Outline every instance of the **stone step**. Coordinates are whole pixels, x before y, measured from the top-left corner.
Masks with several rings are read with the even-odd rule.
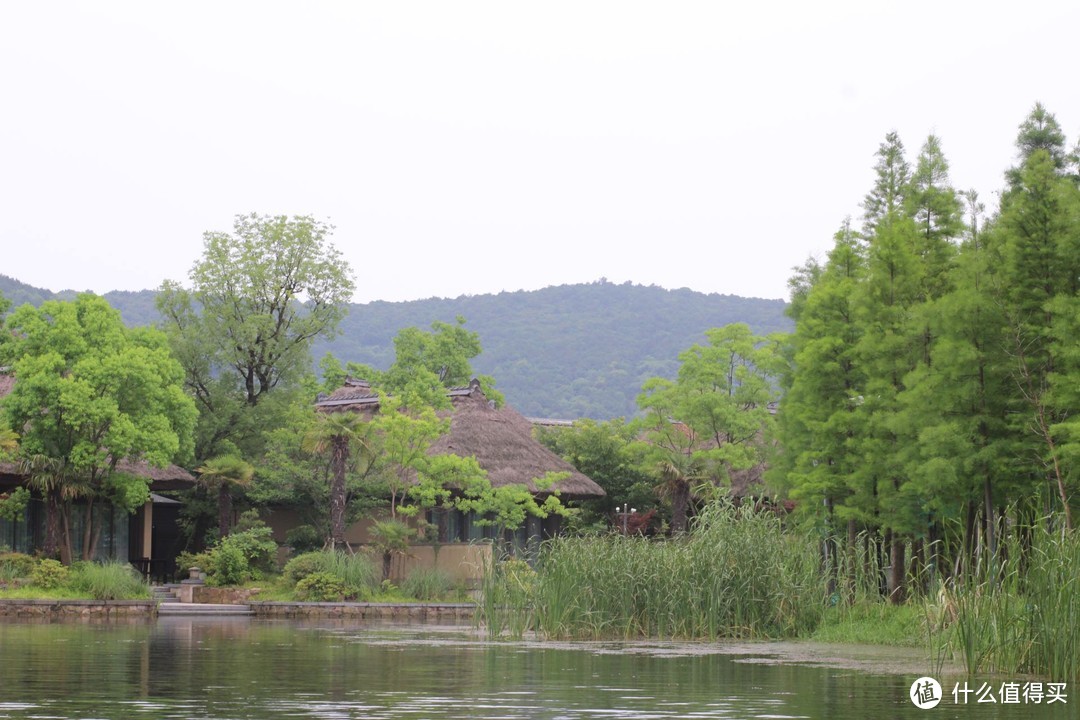
[[[152,595],[153,599],[159,602],[179,602],[179,595],[176,589],[169,587],[164,587],[158,586],[152,588]]]
[[[254,614],[249,605],[238,605],[193,603],[163,602],[158,605],[158,616],[166,615],[227,616],[250,616]]]

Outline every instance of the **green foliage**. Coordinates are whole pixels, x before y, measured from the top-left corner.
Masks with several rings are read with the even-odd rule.
[[[189,569],[193,567],[199,568],[202,572],[209,573],[211,572],[213,560],[213,555],[210,551],[195,553],[184,551],[179,554],[176,559],[177,568],[182,574],[186,574]]]
[[[19,487],[7,492],[0,493],[0,519],[4,519],[10,522],[14,522],[22,518],[30,499],[30,493],[28,489]]]
[[[744,323],[707,331],[709,346],[696,345],[680,354],[681,365],[675,382],[657,377],[645,382],[638,402],[645,415],[642,421],[648,443],[647,457],[661,478],[660,492],[671,501],[672,532],[684,532],[687,528],[687,514],[692,495],[698,488],[712,489],[729,486],[732,472],[751,469],[764,463],[766,445],[772,434],[774,422],[769,405],[779,397],[776,383],[781,367],[779,339],[755,337]]]
[[[588,538],[557,538],[545,543],[536,574],[517,564],[490,569],[484,581],[483,618],[493,634],[535,629],[550,637],[672,637],[695,638],[743,637],[793,637],[813,631],[820,619],[826,595],[813,545],[797,534],[785,534],[776,515],[716,503],[704,509],[693,534],[662,542],[618,535]]]
[[[41,559],[31,571],[30,579],[32,585],[45,590],[51,590],[59,588],[68,582],[70,569],[55,559]]]
[[[421,601],[433,601],[443,599],[449,595],[454,590],[454,583],[446,572],[436,568],[422,568],[418,567],[411,570],[401,585],[402,592],[406,595]]]
[[[354,287],[349,266],[329,241],[331,227],[310,217],[261,216],[253,214],[235,217],[233,233],[208,232],[204,234],[204,254],[189,273],[194,288],[189,292],[173,281],[164,283],[156,300],[174,351],[184,367],[186,384],[200,408],[196,455],[200,461],[218,455],[259,456],[266,432],[276,427],[289,390],[295,390],[311,366],[310,347],[315,338],[334,336]]]
[[[81,562],[73,564],[68,584],[71,588],[96,600],[112,600],[148,598],[150,594],[149,588],[135,569],[129,563],[118,561],[105,563]]]
[[[324,552],[320,551],[311,551],[291,557],[285,565],[282,572],[283,578],[289,585],[294,585],[304,578],[323,569],[326,565]]]
[[[657,481],[645,469],[646,446],[638,441],[636,428],[619,420],[601,423],[587,419],[576,421],[571,428],[537,428],[537,439],[569,462],[578,470],[599,484],[607,493],[605,497],[579,503],[583,511],[577,522],[584,527],[597,522],[606,525],[611,514],[625,503],[644,512],[657,503],[653,489]]]
[[[72,302],[47,301],[38,309],[25,305],[6,318],[5,329],[13,337],[14,373],[18,380],[3,404],[8,426],[22,428],[19,453],[33,485],[49,495],[46,552],[52,555],[59,547],[57,512],[60,498],[79,497],[112,501],[128,509],[146,496],[148,479],[114,473],[118,460],[143,460],[160,467],[190,455],[196,408],[182,390],[183,370],[171,356],[163,334],[147,329],[126,330],[118,313],[99,297],[85,293]],[[94,556],[93,542],[83,548],[84,559]]]
[[[308,553],[322,548],[325,543],[323,534],[315,527],[311,525],[300,525],[288,531],[285,538],[286,544],[294,553]]]
[[[248,516],[247,529],[234,532],[222,539],[209,552],[199,555],[181,555],[177,563],[193,563],[208,573],[207,583],[218,586],[238,585],[253,579],[257,579],[275,570],[277,555],[277,544],[272,538],[272,530],[253,516]]]
[[[336,578],[342,585],[342,594],[346,597],[354,599],[365,599],[371,597],[379,583],[379,576],[372,561],[365,555],[331,551],[318,551],[296,556],[287,563],[283,571],[283,577],[286,583],[294,585],[313,575],[326,575]]]
[[[242,554],[252,570],[263,573],[272,571],[276,565],[277,545],[272,538],[272,532],[270,528],[261,524],[246,530],[232,533],[221,541],[218,548],[227,547],[237,548]]]
[[[935,620],[933,640],[962,661],[968,674],[975,675],[991,672],[1007,675],[1030,674],[1072,682],[1080,679],[1080,539],[1074,534],[1063,534],[1052,521],[1038,523],[1034,528],[1010,532],[1000,539],[1005,551],[995,557],[985,553],[976,567],[942,589],[929,605],[929,616]]]
[[[296,598],[302,601],[321,602],[340,601],[344,599],[347,587],[344,581],[338,576],[328,572],[315,572],[298,581],[295,590]]]
[[[415,530],[402,521],[389,519],[391,520],[374,521],[370,531],[373,546],[381,553],[404,553],[408,551],[410,540],[415,535]]]
[[[208,584],[215,586],[229,586],[240,585],[251,579],[250,566],[242,548],[236,544],[227,544],[223,541],[220,545],[213,550],[207,580]]]
[[[867,645],[885,645],[915,647],[924,646],[927,640],[927,614],[921,602],[901,605],[884,604],[879,601],[868,601],[850,606],[839,604],[826,610],[820,624],[810,637],[813,641],[827,643],[847,643]]]
[[[0,552],[0,581],[5,581],[30,577],[37,563],[37,559],[32,556],[16,552]]]

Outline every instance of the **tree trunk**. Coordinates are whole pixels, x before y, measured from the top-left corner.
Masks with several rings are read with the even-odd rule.
[[[232,512],[232,500],[231,491],[228,483],[223,481],[219,488],[219,496],[218,500],[219,510],[219,537],[224,539],[229,533],[231,528]]]
[[[345,538],[346,482],[346,472],[348,456],[348,439],[343,436],[335,436],[332,440],[332,473],[330,493],[330,506],[331,534],[330,543],[335,551],[346,546]]]
[[[892,538],[890,558],[889,598],[892,604],[901,604],[906,598],[905,578],[906,572],[905,560],[906,542],[902,535],[894,533]]]
[[[45,496],[46,517],[45,522],[45,536],[42,551],[46,558],[57,558],[60,554],[61,530],[61,502],[59,488],[51,488],[46,491]]]
[[[671,531],[673,535],[684,533],[687,528],[687,512],[689,504],[690,494],[690,486],[687,481],[682,480],[675,482],[672,491],[672,510]]]
[[[984,505],[985,535],[987,542],[987,551],[992,562],[997,555],[997,537],[995,515],[992,493],[992,487],[990,478],[988,474],[984,481],[983,495]]]
[[[93,521],[93,507],[94,503],[93,498],[87,498],[86,505],[84,512],[84,523],[81,560],[86,561],[93,560],[93,556],[92,539],[94,526]]]
[[[73,558],[73,553],[71,543],[71,526],[69,514],[70,510],[68,506],[60,505],[60,515],[62,526],[62,533],[60,547],[60,560],[65,565],[71,565]]]

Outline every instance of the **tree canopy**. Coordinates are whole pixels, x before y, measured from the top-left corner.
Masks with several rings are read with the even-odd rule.
[[[68,530],[61,535],[59,523],[71,509],[63,503],[76,497],[84,501],[87,531],[81,547],[83,558],[93,558],[97,539],[92,505],[102,500],[131,511],[147,502],[149,478],[116,470],[123,460],[143,461],[161,468],[174,461],[190,460],[193,450],[192,435],[197,413],[194,403],[183,392],[183,370],[171,354],[164,334],[147,328],[127,330],[118,313],[99,297],[85,293],[72,302],[49,301],[36,308],[25,304],[8,317],[5,324],[16,383],[2,404],[8,425],[20,435],[18,455],[36,487],[46,496],[49,515],[45,551],[50,555],[61,549],[69,559],[73,546]]]
[[[334,337],[355,286],[350,268],[329,239],[332,227],[308,216],[263,216],[255,214],[236,216],[232,233],[205,232],[203,257],[190,270],[191,290],[171,281],[163,284],[156,302],[172,346],[185,371],[185,384],[201,410],[195,453],[200,461],[218,455],[257,456],[265,433],[283,411],[283,406],[266,407],[273,390],[294,389],[311,367],[310,348],[314,339]]]

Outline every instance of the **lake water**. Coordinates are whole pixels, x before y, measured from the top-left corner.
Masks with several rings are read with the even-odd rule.
[[[387,718],[821,718],[890,720],[894,718],[1077,718],[1080,699],[1069,696],[1067,704],[978,704],[973,693],[967,705],[954,704],[951,691],[957,678],[941,678],[945,697],[937,708],[920,711],[907,697],[912,681],[930,671],[919,652],[827,647],[800,644],[572,643],[489,642],[468,628],[165,618],[150,624],[0,624],[0,718],[197,718],[320,719]],[[987,680],[997,688],[1003,678],[971,678],[973,688]]]

